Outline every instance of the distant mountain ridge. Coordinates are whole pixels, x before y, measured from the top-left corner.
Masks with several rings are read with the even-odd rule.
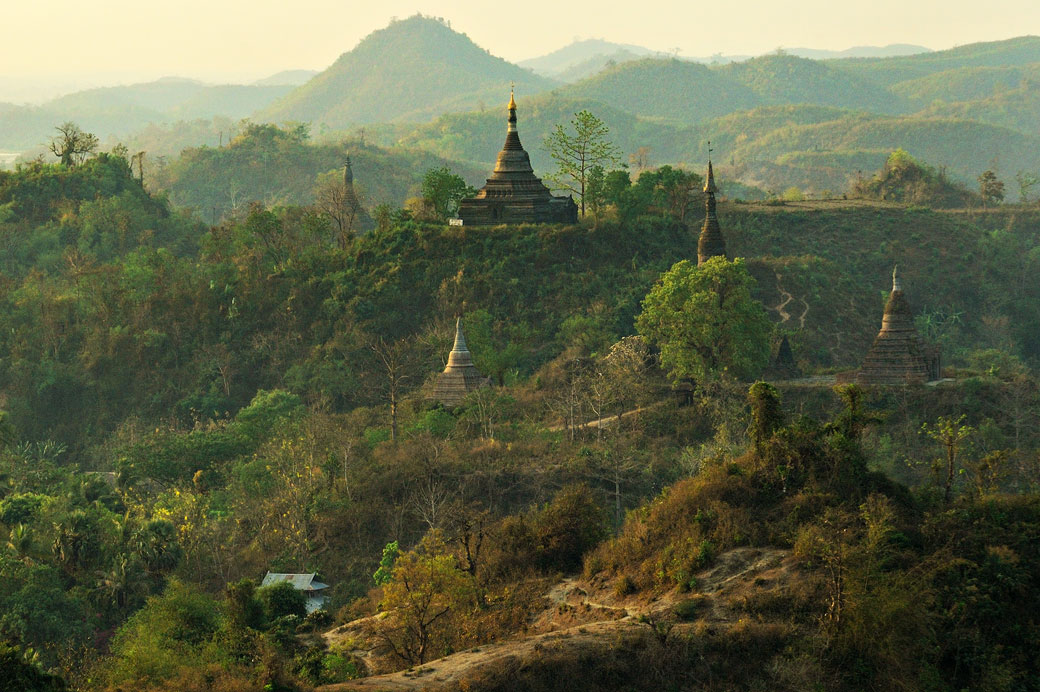
[[[0,105],[0,147],[20,151],[43,145],[54,133],[54,126],[66,121],[72,121],[103,139],[126,136],[151,124],[171,123],[181,120],[207,119],[221,117],[237,120],[245,118],[292,89],[290,85],[213,85],[182,77],[166,77],[150,82],[119,86],[94,88],[65,95],[38,106]]]
[[[417,15],[373,32],[350,51],[342,55],[327,69],[258,114],[259,119],[267,121],[306,121],[338,129],[367,123],[428,120],[446,112],[468,110],[507,101],[510,84],[514,83],[520,92],[530,94],[550,89],[555,83],[495,56],[438,20]]]
[[[548,54],[518,62],[520,66],[547,77],[566,82],[573,82],[592,75],[604,68],[627,61],[650,57],[672,57],[683,60],[711,64],[721,64],[746,61],[753,56],[717,54],[712,56],[697,56],[679,55],[674,51],[662,51],[631,44],[617,43],[599,39],[587,39],[574,42]],[[871,58],[903,56],[932,52],[930,48],[909,44],[892,44],[885,46],[859,46],[839,51],[807,48],[780,48],[778,53],[816,60],[850,58]],[[777,54],[776,50],[762,56]]]
[[[576,41],[545,55],[517,62],[519,66],[544,76],[559,78],[566,73],[573,71],[576,65],[602,63],[610,56],[631,56],[636,59],[647,56],[662,56],[667,54],[642,46],[612,42],[601,39],[587,39]]]

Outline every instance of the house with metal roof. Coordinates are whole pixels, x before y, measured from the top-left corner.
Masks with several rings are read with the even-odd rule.
[[[308,614],[317,610],[325,609],[330,598],[325,592],[330,586],[317,580],[314,573],[307,574],[275,573],[268,572],[262,580],[261,587],[266,587],[282,582],[290,582],[295,589],[304,593],[306,600],[305,608]]]

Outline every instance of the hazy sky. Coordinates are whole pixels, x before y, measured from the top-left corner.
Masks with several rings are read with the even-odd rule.
[[[602,38],[695,56],[715,54],[762,54],[779,46],[842,49],[855,45],[911,43],[937,48],[1040,32],[1040,0],[855,0],[712,0],[642,0],[635,2],[532,0],[513,2],[478,0],[339,0],[11,0],[4,12],[4,29],[0,43],[0,82],[82,80],[85,76],[102,83],[176,75],[229,80],[252,79],[290,68],[322,69],[372,31],[386,25],[392,16],[403,18],[418,12],[444,18],[492,53],[513,61],[544,54],[579,38]]]

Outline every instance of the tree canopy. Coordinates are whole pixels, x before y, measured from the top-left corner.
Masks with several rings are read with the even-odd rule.
[[[687,260],[680,261],[664,274],[647,295],[636,323],[640,333],[661,349],[661,362],[675,380],[690,378],[700,381],[722,378],[749,379],[758,374],[768,361],[771,324],[761,304],[752,297],[753,279],[740,258],[730,261],[722,257],[715,257],[699,267]]]

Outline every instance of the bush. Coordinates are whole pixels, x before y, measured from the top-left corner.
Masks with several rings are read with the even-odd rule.
[[[694,620],[701,612],[707,604],[708,599],[703,596],[697,596],[678,602],[674,608],[674,612],[679,619],[687,621]]]
[[[267,618],[271,620],[285,616],[292,615],[302,618],[306,616],[306,596],[289,582],[284,581],[257,589],[257,596],[262,604]]]
[[[537,562],[543,569],[570,572],[580,570],[585,553],[596,546],[606,535],[606,515],[594,498],[590,489],[585,484],[563,488],[537,516],[532,525],[537,544]]]

